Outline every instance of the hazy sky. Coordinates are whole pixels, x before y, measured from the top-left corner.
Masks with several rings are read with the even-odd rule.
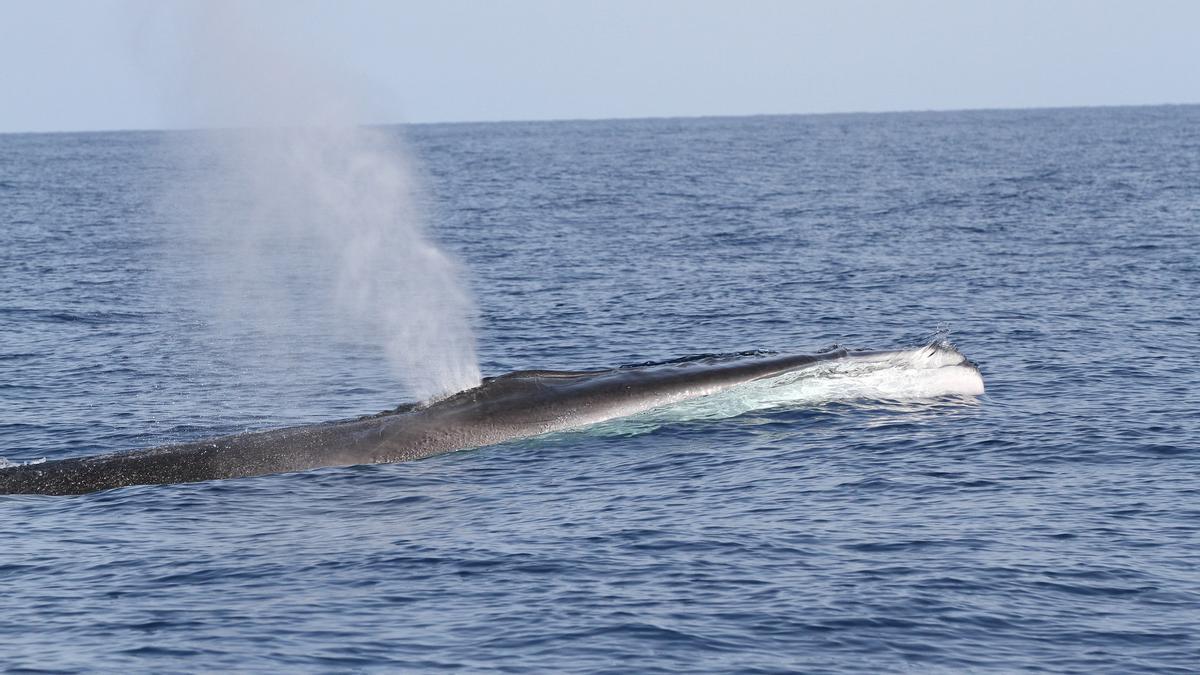
[[[267,98],[271,109],[299,109],[320,100],[343,99],[355,122],[397,122],[630,117],[1173,103],[1200,103],[1200,2],[1157,0],[710,1],[706,0],[431,0],[424,2],[247,1],[223,7],[218,4],[142,0],[0,0],[0,132],[187,127],[243,121],[221,111]]]

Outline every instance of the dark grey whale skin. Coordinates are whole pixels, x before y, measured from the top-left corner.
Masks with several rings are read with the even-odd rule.
[[[352,420],[240,434],[195,442],[113,454],[57,460],[0,469],[0,494],[73,495],[133,485],[184,483],[307,470],[322,467],[406,461],[581,426],[721,391],[745,382],[776,376],[824,362],[884,353],[853,353],[841,350],[813,355],[699,359],[673,364],[591,371],[520,371],[486,380],[479,386],[432,403]]]

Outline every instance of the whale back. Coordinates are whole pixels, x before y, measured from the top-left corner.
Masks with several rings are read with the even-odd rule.
[[[724,391],[735,386],[839,360],[885,360],[913,355],[909,352],[852,352],[835,350],[813,355],[778,355],[759,352],[693,357],[612,369],[571,371],[525,370],[485,379],[479,386],[425,404],[409,405],[357,419],[242,434],[142,450],[0,468],[0,493],[76,494],[130,485],[190,482],[305,470],[317,467],[414,460],[438,454],[588,425]],[[982,394],[982,381],[973,365],[951,347],[929,346],[927,356],[945,364],[970,368]]]

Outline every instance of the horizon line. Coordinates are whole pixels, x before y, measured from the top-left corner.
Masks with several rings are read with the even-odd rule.
[[[776,117],[811,117],[893,115],[942,113],[970,113],[1096,109],[1150,108],[1199,106],[1200,102],[1161,102],[1153,103],[1078,105],[1012,106],[995,106],[975,108],[921,108],[890,110],[853,110],[841,111],[727,114],[639,115],[612,117],[561,117],[464,120],[365,122],[348,125],[364,127],[401,127],[546,123],[562,123],[632,121],[725,119],[746,119]],[[188,132],[265,128],[281,128],[244,126],[182,127],[141,128],[116,127],[106,128],[26,131],[0,131],[0,136],[22,135]],[[299,127],[303,125],[286,125]]]

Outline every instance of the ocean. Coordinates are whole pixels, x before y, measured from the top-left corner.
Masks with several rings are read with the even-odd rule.
[[[0,496],[0,669],[19,672],[132,671],[808,672],[988,672],[1191,673],[1200,667],[1200,372],[1200,106],[423,125],[382,128],[405,145],[421,186],[417,210],[471,292],[470,320],[483,375],[533,368],[594,369],[705,354],[907,348],[948,340],[979,366],[988,390],[978,399],[880,400],[817,397],[738,415],[581,430],[401,463],[335,468],[225,481],[125,488],[76,497]],[[263,273],[227,228],[205,229],[223,211],[211,177],[198,179],[196,131],[0,135],[0,455],[13,464],[88,455],[374,413],[413,400],[379,342],[345,322],[314,242],[275,241]]]

